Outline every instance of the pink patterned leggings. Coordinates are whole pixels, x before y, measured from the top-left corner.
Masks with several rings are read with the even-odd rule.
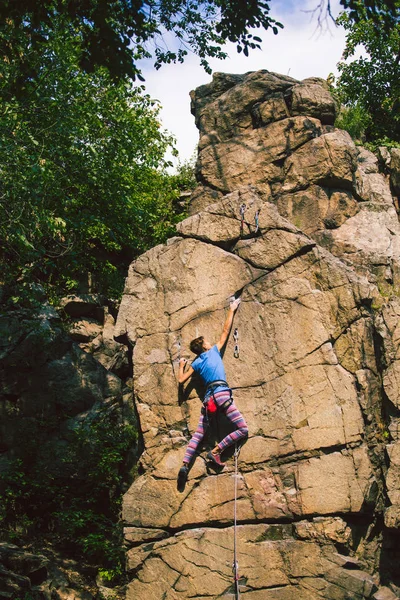
[[[223,439],[218,445],[221,452],[236,442],[245,438],[248,434],[248,428],[245,420],[242,415],[233,402],[228,408],[225,413],[226,417],[235,425],[237,429],[223,438]],[[197,448],[205,435],[204,422],[204,416],[201,414],[197,428],[188,445],[183,460],[184,463],[189,464],[192,460]],[[214,394],[215,401],[218,406],[220,406],[225,402],[230,399],[230,391],[226,390],[223,390]]]

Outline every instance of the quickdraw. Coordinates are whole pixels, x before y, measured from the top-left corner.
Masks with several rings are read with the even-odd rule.
[[[181,339],[180,334],[177,338],[175,345],[176,345],[178,354],[178,358],[176,359],[179,364],[181,357]]]
[[[242,237],[244,232],[244,216],[246,208],[246,204],[242,203],[240,207],[240,215],[241,219],[240,226],[240,237]]]
[[[244,219],[246,208],[246,204],[242,203],[240,207],[240,237],[243,237],[244,233],[244,225],[245,221]],[[259,221],[260,209],[257,209],[255,213],[254,219],[255,223],[255,228],[254,233],[257,234],[259,230]],[[251,231],[250,225],[248,223],[249,231]]]
[[[238,328],[235,328],[233,335],[234,343],[235,341],[234,350],[234,356],[235,358],[239,358],[239,333]]]
[[[255,214],[255,233],[258,233],[259,227],[259,218],[260,210],[258,209]]]

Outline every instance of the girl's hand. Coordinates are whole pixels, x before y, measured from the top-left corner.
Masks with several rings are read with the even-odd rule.
[[[230,309],[234,311],[236,311],[239,306],[241,302],[241,300],[242,299],[238,298],[232,301],[231,301],[230,305]]]

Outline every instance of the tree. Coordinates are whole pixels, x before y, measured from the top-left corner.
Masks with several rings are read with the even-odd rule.
[[[341,5],[348,10],[347,15],[350,21],[354,23],[358,23],[366,20],[372,23],[376,29],[382,29],[387,32],[398,24],[399,18],[399,6],[397,0],[340,0]]]
[[[240,0],[187,0],[183,2],[174,0],[34,0],[3,0],[0,5],[0,53],[6,60],[19,62],[21,67],[21,77],[30,75],[19,50],[20,38],[29,37],[32,52],[40,52],[41,47],[51,42],[51,31],[62,21],[65,28],[73,27],[80,35],[79,45],[81,66],[90,72],[97,66],[106,66],[115,77],[141,77],[138,65],[140,59],[154,55],[156,69],[164,63],[183,61],[189,50],[198,54],[204,67],[209,71],[208,57],[225,58],[226,54],[222,47],[228,41],[236,43],[238,52],[248,54],[249,50],[260,47],[261,39],[250,31],[258,28],[271,29],[275,35],[283,25],[270,16],[270,5],[273,0],[251,0],[247,2]],[[398,8],[395,0],[340,0],[341,5],[348,9],[350,21],[357,22],[364,17],[385,26],[387,31],[398,22]],[[316,11],[330,14],[330,0],[316,0]],[[163,34],[172,33],[178,45],[177,49],[168,47]]]
[[[346,45],[343,55],[343,60],[337,65],[340,75],[337,82],[337,91],[341,102],[347,109],[347,120],[356,119],[360,124],[364,122],[366,141],[376,141],[386,137],[398,142],[400,141],[400,26],[399,22],[389,32],[385,32],[365,16],[356,23],[352,22],[347,14],[343,14],[337,21],[347,30]],[[349,62],[344,61],[354,56],[360,47],[364,50],[360,58]]]
[[[261,39],[249,32],[257,27],[272,28],[275,35],[282,26],[269,15],[269,0],[252,0],[246,3],[239,0],[208,0],[201,2],[190,0],[183,2],[172,0],[145,1],[135,0],[30,0],[4,0],[0,4],[0,52],[6,60],[20,63],[21,76],[33,75],[25,63],[25,56],[20,53],[21,40],[29,38],[31,53],[41,53],[41,48],[52,42],[52,32],[62,23],[65,29],[72,28],[80,35],[76,42],[80,52],[80,63],[87,72],[98,66],[106,66],[112,75],[119,77],[126,76],[142,79],[137,62],[154,54],[156,69],[164,63],[182,62],[190,49],[198,54],[204,67],[209,71],[208,57],[225,58],[226,54],[221,47],[228,40],[237,44],[237,49],[247,55],[250,49],[259,48]],[[164,34],[172,33],[179,45],[178,49],[170,49],[166,46]]]
[[[399,17],[399,10],[397,4],[397,0],[340,0],[340,5],[344,7],[347,17],[351,23],[357,23],[361,20],[366,20],[372,24],[375,28],[387,32],[398,23]],[[307,10],[317,21],[319,31],[329,30],[329,22],[338,23],[332,12],[331,0],[320,0],[318,4],[312,9]]]
[[[39,59],[36,78],[25,83],[23,95],[13,95],[13,84],[18,72],[18,66],[10,63],[4,66],[0,86],[3,102],[0,114],[0,162],[1,180],[0,203],[0,242],[3,252],[0,261],[3,283],[24,286],[36,281],[47,284],[49,290],[55,286],[62,290],[75,289],[89,273],[96,283],[98,289],[115,295],[123,281],[122,273],[134,256],[161,241],[170,233],[174,218],[172,200],[176,195],[174,185],[164,171],[164,153],[174,140],[159,128],[158,107],[142,89],[126,81],[114,83],[104,67],[89,75],[79,69],[75,33],[61,28],[53,33],[53,39]],[[22,50],[29,55],[29,39]]]

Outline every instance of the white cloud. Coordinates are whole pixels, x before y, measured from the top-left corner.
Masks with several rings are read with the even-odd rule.
[[[340,59],[345,45],[345,33],[343,29],[335,27],[333,23],[329,24],[329,31],[319,31],[316,16],[311,20],[311,14],[306,12],[318,5],[318,0],[309,0],[299,3],[282,0],[271,0],[271,15],[286,26],[276,36],[271,32],[264,32],[259,36],[263,38],[262,51],[255,50],[247,57],[237,53],[234,46],[227,46],[230,57],[224,61],[209,60],[214,72],[242,73],[262,69],[288,75],[299,80],[313,76],[326,78],[331,72],[336,73],[336,64]],[[188,57],[184,64],[165,65],[158,71],[151,67],[144,69],[146,91],[154,98],[158,98],[162,106],[161,119],[164,127],[175,136],[181,160],[187,159],[194,153],[198,139],[198,132],[194,123],[194,118],[190,112],[189,91],[211,81],[211,77],[204,72],[197,57],[192,55]],[[331,1],[332,12],[335,16],[341,11],[338,0]]]

